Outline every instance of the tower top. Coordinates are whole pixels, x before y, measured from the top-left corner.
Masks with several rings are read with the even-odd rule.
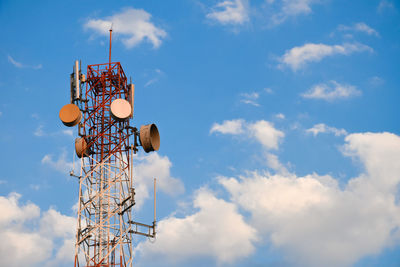
[[[109,31],[110,33],[110,40],[109,44],[110,42],[109,51],[109,64],[111,64],[111,57],[112,43],[112,24],[111,27]]]

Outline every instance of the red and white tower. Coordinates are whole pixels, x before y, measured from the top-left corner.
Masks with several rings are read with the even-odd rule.
[[[134,85],[128,81],[120,62],[111,62],[111,36],[112,30],[110,30],[110,54],[108,63],[88,65],[86,76],[81,71],[78,61],[75,62],[74,71],[71,75],[71,103],[64,106],[60,111],[60,118],[67,127],[78,125],[78,137],[75,141],[75,151],[81,162],[80,175],[71,174],[79,179],[79,199],[75,251],[74,267],[89,267],[133,266],[133,235],[138,234],[153,238],[157,235],[155,229],[156,225],[155,210],[153,223],[149,225],[136,222],[132,216],[131,211],[135,204],[135,189],[133,185],[133,154],[137,152],[140,145],[147,152],[158,150],[160,143],[159,133],[155,124],[151,124],[140,127],[140,131],[130,125],[130,121],[133,117],[134,97]]]

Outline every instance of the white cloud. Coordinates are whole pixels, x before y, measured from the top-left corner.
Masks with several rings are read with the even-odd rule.
[[[73,136],[73,130],[69,129],[65,129],[67,130],[62,130],[62,133],[68,136]]]
[[[72,129],[68,129],[52,132],[50,132],[46,130],[44,130],[44,125],[40,123],[33,133],[35,136],[39,137],[52,136],[56,136],[61,134],[73,137],[73,131]],[[36,119],[40,118],[36,115],[31,115]]]
[[[121,39],[123,43],[127,48],[131,48],[144,41],[152,43],[153,47],[157,48],[161,45],[162,41],[168,34],[162,29],[156,26],[150,21],[151,15],[142,9],[126,8],[122,12],[102,19],[90,19],[84,26],[85,29],[90,29],[101,35],[108,36],[110,28],[112,24],[113,31],[117,36],[122,35]]]
[[[385,82],[386,81],[382,78],[378,76],[374,76],[369,79],[368,80],[369,83],[374,86],[380,86],[384,84]]]
[[[383,13],[386,10],[394,10],[395,8],[394,4],[390,1],[385,0],[381,0],[378,6],[378,8],[377,8],[379,13]]]
[[[270,88],[264,88],[264,91],[269,94],[273,94],[275,92]]]
[[[35,204],[29,203],[24,206],[19,206],[18,200],[20,199],[21,195],[16,193],[11,193],[7,198],[0,195],[0,210],[2,215],[0,218],[0,224],[2,229],[6,225],[14,223],[18,224],[31,219],[38,217],[40,214],[40,210]]]
[[[208,257],[213,258],[220,264],[227,264],[232,263],[239,259],[249,256],[255,249],[253,244],[257,239],[255,230],[245,222],[243,217],[238,211],[235,205],[217,197],[210,191],[203,188],[196,193],[193,203],[193,207],[199,211],[181,218],[172,216],[162,220],[158,223],[157,234],[157,240],[154,244],[148,241],[140,243],[136,249],[136,252],[140,253],[147,266],[149,261],[161,255],[165,258],[173,265],[178,262],[190,259]]]
[[[320,133],[332,133],[336,136],[346,135],[348,134],[346,130],[344,129],[338,129],[334,127],[327,126],[326,124],[321,123],[315,125],[311,128],[306,130],[307,133],[312,133],[314,137],[315,136],[316,136]]]
[[[363,32],[369,35],[373,35],[379,37],[379,33],[374,29],[369,26],[363,22],[358,22],[360,23],[357,23],[352,26],[339,25],[338,28],[339,31],[352,31]]]
[[[225,0],[218,3],[212,11],[205,16],[209,19],[214,20],[224,25],[230,24],[234,24],[239,25],[243,24],[249,20],[248,7],[248,0]]]
[[[324,58],[328,56],[339,55],[348,55],[357,52],[362,52],[367,51],[371,52],[374,50],[370,47],[362,44],[356,43],[345,43],[341,45],[332,45],[320,44],[308,43],[302,46],[295,47],[285,52],[285,53],[280,59],[280,67],[283,67],[285,65],[290,67],[294,71],[298,70],[306,65],[311,62],[319,62]]]
[[[256,92],[251,92],[253,93],[244,93],[240,94],[241,98],[240,102],[245,103],[243,104],[248,104],[259,107],[260,105],[257,101],[260,95],[260,94]]]
[[[153,77],[145,83],[144,87],[147,87],[159,81],[159,80],[163,75],[164,77],[164,72],[159,69],[155,69],[151,74]]]
[[[263,120],[258,121],[253,123],[248,123],[241,119],[237,119],[235,120],[225,120],[222,124],[214,123],[210,130],[210,133],[218,132],[224,134],[230,134],[234,135],[247,134],[247,138],[253,138],[263,145],[267,149],[277,149],[280,141],[284,137],[284,133],[274,128],[273,124],[267,121]]]
[[[299,15],[306,15],[312,13],[312,9],[311,6],[316,3],[320,3],[320,1],[316,0],[284,0],[280,1],[270,0],[265,1],[269,4],[273,4],[277,6],[276,8],[279,9],[279,12],[275,12],[271,17],[271,22],[276,25],[282,23],[291,17],[295,17]]]
[[[135,182],[136,182],[135,188],[136,192],[136,207],[139,208],[143,205],[145,200],[149,198],[153,190],[153,179],[156,178],[157,182],[157,191],[161,191],[173,196],[181,194],[185,191],[183,182],[178,179],[171,176],[170,171],[172,164],[169,159],[165,156],[161,156],[157,153],[150,153],[152,154],[142,155],[143,156],[138,155],[135,159],[134,173],[133,173]]]
[[[242,209],[251,214],[251,225],[255,227],[261,236],[269,239],[273,246],[282,249],[287,257],[300,266],[349,266],[364,256],[377,254],[390,245],[399,242],[400,210],[395,201],[398,186],[400,182],[400,163],[400,137],[389,133],[363,133],[347,135],[343,150],[345,154],[353,157],[361,162],[366,170],[357,177],[350,179],[343,188],[339,187],[337,180],[328,175],[320,176],[315,173],[301,177],[291,174],[281,175],[272,175],[268,173],[253,173],[249,177],[231,178],[220,178],[220,183],[231,195],[231,200]]]
[[[258,140],[265,148],[270,149],[278,149],[278,145],[281,140],[284,136],[284,133],[274,128],[273,124],[267,121],[261,120],[254,123],[252,123],[248,125],[248,129],[250,130],[250,134]]]
[[[354,86],[345,84],[340,84],[335,81],[331,81],[328,83],[324,83],[318,84],[314,86],[308,91],[300,95],[305,98],[314,99],[320,99],[328,101],[332,101],[338,99],[344,99],[359,96],[363,93]]]
[[[23,68],[23,64],[14,60],[9,54],[8,57],[8,61],[14,65],[15,67],[19,68]]]
[[[45,132],[43,131],[44,125],[39,125],[34,132],[34,135],[38,137],[41,137],[45,135]]]
[[[45,165],[47,165],[56,170],[62,173],[66,174],[68,173],[75,167],[73,163],[67,160],[67,152],[64,150],[59,156],[57,160],[53,160],[54,156],[51,154],[47,154],[42,158],[41,163]]]
[[[373,133],[361,133],[348,135],[345,139],[347,142],[343,149],[343,153],[356,159],[361,161],[365,167],[366,174],[359,177],[349,182],[349,187],[356,190],[359,187],[364,190],[376,190],[382,193],[387,193],[389,197],[396,193],[398,184],[400,180],[399,172],[400,174],[400,136],[386,132],[377,134]]]
[[[16,193],[11,193],[8,197],[0,196],[0,212],[2,215],[0,218],[0,237],[4,242],[0,242],[0,265],[13,267],[24,266],[55,266],[50,264],[53,257],[59,254],[63,246],[58,245],[59,240],[64,244],[67,242],[73,248],[73,243],[75,219],[71,217],[63,215],[53,209],[50,209],[41,215],[39,207],[34,204],[30,203],[23,205],[19,203],[20,195]],[[73,250],[71,250],[69,257],[63,259],[63,263],[73,262]]]
[[[245,121],[241,119],[236,119],[238,120],[224,120],[222,124],[214,123],[211,128],[210,131],[210,133],[218,132],[224,134],[231,134],[235,135],[244,133],[244,129],[243,129],[245,122]]]
[[[278,173],[285,174],[289,173],[287,169],[279,160],[277,155],[269,153],[268,152],[266,156],[267,162],[267,166],[272,169],[276,171]]]
[[[285,115],[283,113],[279,113],[274,116],[278,119],[285,119]]]
[[[42,67],[42,65],[41,64],[33,66],[23,64],[23,63],[17,61],[9,55],[8,56],[8,61],[13,65],[18,68],[24,68],[41,69]]]

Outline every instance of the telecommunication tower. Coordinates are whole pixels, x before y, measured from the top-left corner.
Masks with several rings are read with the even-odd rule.
[[[133,236],[136,234],[152,238],[156,236],[155,190],[156,186],[154,178],[154,221],[150,224],[144,224],[135,221],[132,215],[132,208],[135,204],[135,193],[133,171],[133,154],[137,152],[140,145],[147,153],[159,149],[160,141],[159,133],[155,124],[141,126],[140,130],[130,125],[130,121],[133,117],[134,97],[134,84],[127,79],[120,62],[111,62],[111,50],[112,30],[110,30],[110,42],[109,63],[88,65],[86,76],[82,73],[79,62],[75,61],[73,72],[70,77],[71,87],[71,103],[62,107],[59,116],[64,125],[71,127],[78,125],[78,133],[79,137],[75,139],[75,151],[81,162],[80,174],[76,176],[72,170],[70,175],[79,178],[79,192],[74,267],[122,267],[133,266]]]

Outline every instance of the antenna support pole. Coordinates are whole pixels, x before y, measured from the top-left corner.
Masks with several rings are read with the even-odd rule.
[[[111,64],[111,57],[112,43],[112,29],[111,27],[109,31],[110,33],[110,39],[109,54],[109,64]]]
[[[156,221],[156,178],[154,178],[154,218],[153,225],[155,225]]]

